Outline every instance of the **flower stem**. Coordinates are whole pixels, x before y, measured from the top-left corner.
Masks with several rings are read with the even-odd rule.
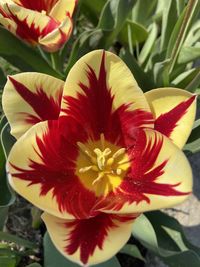
[[[61,62],[60,59],[59,52],[55,52],[50,54],[51,56],[51,61],[53,69],[59,72],[62,72]]]

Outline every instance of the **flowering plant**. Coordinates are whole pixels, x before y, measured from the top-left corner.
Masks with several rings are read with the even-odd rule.
[[[196,108],[198,111],[199,79],[198,57],[199,53],[199,17],[200,3],[196,0],[182,1],[166,1],[102,0],[84,1],[66,0],[48,1],[0,0],[0,88],[2,88],[2,117],[0,123],[1,140],[0,149],[0,242],[0,267],[58,267],[71,267],[96,265],[100,267],[129,267],[134,265],[137,257],[139,266],[148,259],[147,249],[157,255],[169,266],[194,267],[199,266],[200,249],[188,241],[178,221],[168,215],[172,207],[187,200],[183,207],[193,198],[192,192],[194,179],[188,157],[192,163],[191,154],[200,151],[199,134],[200,124],[196,116]],[[23,220],[28,221],[27,227],[23,228]],[[168,207],[168,211],[155,211]],[[33,242],[27,241],[30,233]],[[16,237],[16,232],[24,239]],[[16,220],[20,221],[16,227]],[[41,249],[43,243],[44,253]]]

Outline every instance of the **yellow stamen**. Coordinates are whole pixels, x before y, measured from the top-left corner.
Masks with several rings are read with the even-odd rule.
[[[101,194],[102,190],[108,192],[113,190],[108,188],[109,183],[113,185],[111,186],[116,186],[124,176],[127,169],[128,169],[129,165],[128,166],[129,160],[125,148],[120,148],[110,144],[106,141],[103,132],[100,136],[100,140],[94,143],[90,138],[86,145],[80,142],[77,142],[77,146],[79,147],[80,151],[80,157],[88,157],[83,159],[80,163],[78,170],[80,177],[88,187],[94,186],[97,191]],[[127,162],[127,166],[123,165]],[[90,164],[84,164],[88,162]],[[87,175],[84,173],[88,172]],[[107,187],[105,187],[105,182],[106,184]],[[101,189],[101,184],[103,189]]]
[[[86,167],[80,168],[79,171],[80,173],[84,173],[92,169],[92,166],[88,166]]]
[[[103,173],[105,172],[100,172],[97,178],[93,181],[92,185],[94,186],[95,185],[99,182],[101,181],[105,174]]]
[[[92,154],[90,150],[82,143],[81,142],[77,142],[77,144],[81,151],[89,157],[92,162],[92,163],[96,164],[97,163],[96,159]]]
[[[121,148],[115,152],[112,157],[115,159],[124,154],[126,150],[125,148]]]
[[[81,173],[84,173],[90,170],[92,170],[98,172],[99,170],[97,166],[95,165],[89,165],[91,166],[87,166],[79,169],[80,174]]]
[[[111,166],[114,162],[114,158],[112,157],[108,159],[107,162],[107,166]]]
[[[122,174],[122,170],[119,168],[116,169],[116,174],[119,175],[121,175]]]

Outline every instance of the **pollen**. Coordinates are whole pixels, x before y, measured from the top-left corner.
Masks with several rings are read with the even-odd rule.
[[[130,164],[128,158],[125,148],[117,146],[106,141],[104,135],[101,133],[99,141],[95,142],[89,141],[86,144],[79,142],[77,144],[80,152],[77,164],[77,173],[82,182],[88,187],[93,190],[98,192],[98,194],[108,192],[117,186],[122,180],[125,175]]]

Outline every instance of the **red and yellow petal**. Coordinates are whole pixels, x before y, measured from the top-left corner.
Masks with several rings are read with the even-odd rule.
[[[41,121],[52,119],[57,119],[60,111],[60,105],[63,89],[64,83],[63,81],[53,77],[45,74],[35,73],[22,73],[8,77],[8,80],[5,86],[2,98],[3,109],[6,116],[11,126],[11,131],[12,135],[18,138],[22,135],[33,125]]]
[[[87,218],[94,215],[93,207],[96,200],[95,194],[83,186],[78,178],[75,174],[75,160],[78,152],[74,144],[75,133],[80,131],[76,130],[74,135],[75,124],[71,126],[69,120],[68,133],[62,131],[62,127],[58,121],[47,121],[38,123],[29,129],[14,145],[9,155],[7,167],[9,177],[9,181],[14,190],[39,208],[51,214],[61,218]]]
[[[100,200],[95,209],[100,209],[109,213],[135,213],[171,207],[184,201],[188,196],[192,190],[192,172],[188,161],[183,152],[166,137],[157,131],[149,129],[146,129],[134,134],[135,143],[129,150],[129,156],[131,163],[131,167],[124,180],[115,191]]]
[[[58,0],[57,2],[52,9],[49,15],[55,19],[61,22],[64,20],[65,20],[66,15],[72,17],[74,10],[76,6],[77,0]]]
[[[0,1],[0,24],[1,24],[8,30],[14,34],[16,33],[17,25],[9,16],[9,12],[8,7],[5,2]]]
[[[14,0],[12,1],[28,9],[38,11],[40,12],[45,11],[46,11],[48,14],[51,10],[56,4],[59,0],[38,0],[40,1],[36,0],[34,1],[26,0]],[[7,1],[9,0],[5,0]]]
[[[44,13],[28,9],[16,4],[12,3],[8,3],[2,4],[1,7],[4,11],[4,13],[1,12],[2,16],[7,19],[9,19],[8,18],[14,22],[16,26],[15,28],[11,28],[7,27],[7,29],[22,39],[34,45],[38,44],[38,39],[48,34],[54,30],[59,27],[60,23],[52,18],[48,16]],[[7,22],[4,21],[5,26],[6,26]]]
[[[178,147],[183,148],[191,132],[193,124],[195,119],[196,109],[196,97],[187,91],[179,89],[173,88],[158,88],[160,89],[155,89],[145,93],[146,98],[150,106],[155,118],[155,129],[170,138]]]
[[[65,116],[69,116],[73,118],[87,129],[89,136],[96,140],[97,140],[102,132],[104,134],[106,139],[112,142],[115,142],[121,132],[130,132],[139,127],[153,127],[153,119],[147,102],[141,90],[138,86],[131,72],[122,60],[112,53],[101,50],[97,50],[87,54],[78,61],[72,68],[67,78],[64,89],[62,104],[62,110],[60,117]]]
[[[2,11],[0,6],[0,8],[0,24],[1,24],[8,30],[12,33],[14,34],[16,33],[17,25],[16,23],[9,18],[5,16],[2,15],[4,11],[3,10]]]
[[[70,17],[68,16],[66,16],[62,23],[56,28],[52,31],[43,37],[40,37],[39,39],[39,43],[46,51],[51,52],[55,52],[61,48],[68,40],[71,34],[73,27],[73,23]]]
[[[132,229],[132,225],[134,221],[136,216],[125,216],[105,214],[102,213],[93,218],[82,220],[67,221],[62,219],[57,218],[46,213],[41,216],[47,227],[48,232],[54,244],[59,251],[66,257],[70,260],[75,262],[81,265],[88,266],[101,263],[109,259],[117,253],[125,244],[128,240],[131,234]]]

